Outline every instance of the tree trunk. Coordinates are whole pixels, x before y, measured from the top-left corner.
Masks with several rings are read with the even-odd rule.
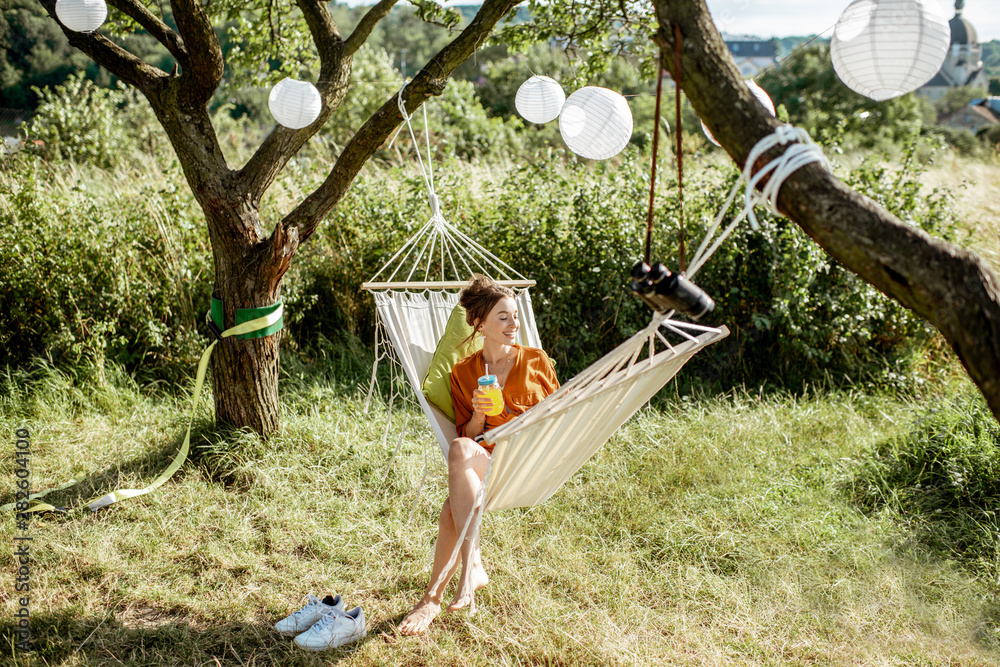
[[[231,337],[217,344],[212,361],[212,382],[215,399],[215,410],[217,423],[246,428],[265,437],[277,431],[279,427],[278,379],[279,373],[279,346],[281,331],[266,337],[244,340],[237,340]],[[230,310],[227,304],[227,321],[230,316]]]
[[[203,202],[212,241],[215,270],[213,297],[222,301],[224,309],[223,330],[234,326],[237,309],[260,308],[274,305],[281,298],[281,279],[287,267],[287,262],[278,261],[266,250],[270,245],[258,234],[261,227],[257,207],[236,201],[232,196],[216,192],[215,200]],[[231,335],[217,344],[212,360],[212,379],[217,422],[251,430],[265,438],[279,429],[279,405],[278,392],[280,331],[265,337],[241,339]],[[221,231],[237,228],[235,223],[239,223],[240,235]]]

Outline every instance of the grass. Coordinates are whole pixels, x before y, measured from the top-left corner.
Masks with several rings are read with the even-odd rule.
[[[996,271],[1000,271],[1000,165],[997,161],[987,162],[960,157],[951,152],[941,152],[936,162],[923,176],[929,190],[941,186],[945,187],[956,195],[956,209],[973,231],[972,239],[975,251]]]
[[[212,427],[206,401],[196,414],[193,457],[157,492],[92,514],[46,515],[34,520],[31,607],[36,653],[30,657],[0,646],[0,663],[23,665],[314,665],[341,662],[353,665],[617,665],[993,665],[1000,662],[1000,563],[969,564],[937,547],[942,530],[890,503],[853,504],[849,490],[883,443],[908,431],[911,416],[932,402],[857,395],[823,395],[801,398],[745,394],[666,401],[660,409],[644,411],[545,505],[486,516],[483,549],[492,582],[479,596],[481,614],[442,616],[426,638],[399,638],[392,630],[425,587],[437,511],[446,493],[443,466],[428,431],[406,441],[391,470],[386,469],[395,441],[383,435],[384,405],[365,413],[359,388],[328,380],[339,373],[300,367],[283,358],[283,431],[269,442]],[[168,464],[180,443],[189,415],[188,397],[138,386],[121,372],[71,372],[46,368],[0,373],[0,430],[13,445],[15,428],[31,429],[33,489],[56,485],[83,469],[89,478],[75,489],[53,495],[54,502],[73,507],[117,487],[144,487]],[[356,646],[315,656],[300,652],[270,629],[273,622],[300,606],[303,595],[334,590],[365,609],[370,637]],[[996,166],[961,160],[934,166],[927,175],[928,186],[976,179],[957,195],[960,208],[977,228],[977,251],[1000,269],[1000,212],[996,208]],[[11,578],[0,589],[0,634],[8,637],[16,602]],[[1,505],[12,500],[14,460],[6,446],[2,459]],[[394,428],[423,423],[421,414],[395,411]],[[12,547],[0,555],[5,571],[14,570]],[[0,529],[15,534],[13,515],[3,514]],[[61,188],[78,179],[70,170]]]
[[[893,510],[868,511],[852,504],[844,489],[875,444],[904,430],[916,406],[896,399],[847,394],[797,398],[743,394],[672,401],[639,414],[545,505],[487,515],[482,550],[492,581],[479,595],[479,615],[444,615],[424,638],[401,638],[392,630],[425,587],[436,513],[447,491],[439,454],[429,438],[407,439],[391,470],[385,468],[395,440],[385,441],[382,407],[364,414],[361,390],[297,368],[284,384],[282,433],[269,441],[213,429],[205,405],[197,412],[192,459],[160,490],[92,514],[46,515],[34,520],[31,613],[36,652],[30,658],[6,645],[0,655],[17,665],[314,665],[341,662],[353,665],[733,665],[996,665],[1000,609],[996,579],[925,550]],[[142,488],[176,452],[188,416],[186,398],[146,392],[120,373],[107,372],[107,384],[48,368],[31,375],[8,373],[0,400],[2,433],[27,425],[31,432],[33,488],[60,483],[81,467],[93,475],[81,487],[52,496],[60,504],[75,505],[120,486]],[[300,652],[270,629],[273,622],[300,606],[303,595],[334,590],[365,609],[370,636],[361,644],[316,655]],[[0,588],[5,611],[0,627],[9,632],[14,602],[10,583]],[[420,415],[395,411],[394,426],[423,423]],[[12,514],[0,516],[4,534],[16,532]],[[8,573],[14,566],[11,548],[0,559]],[[10,502],[13,486],[0,490],[0,502]],[[11,455],[4,455],[4,471],[14,468]]]

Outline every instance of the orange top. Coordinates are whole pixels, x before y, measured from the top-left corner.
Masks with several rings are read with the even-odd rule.
[[[552,361],[542,349],[515,345],[517,354],[502,391],[505,404],[504,412],[496,416],[487,416],[484,432],[501,425],[528,410],[557,389],[560,385],[554,371]],[[472,418],[472,395],[478,387],[478,378],[486,374],[481,349],[455,364],[451,373],[451,390],[459,436],[465,436],[465,427]],[[482,443],[485,448],[492,451],[492,445]]]

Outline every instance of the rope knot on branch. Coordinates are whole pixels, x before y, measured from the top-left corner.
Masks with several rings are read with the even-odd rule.
[[[819,145],[814,142],[806,131],[788,124],[777,127],[771,134],[758,141],[748,156],[743,172],[743,178],[748,186],[745,192],[745,205],[748,213],[747,217],[752,229],[757,230],[759,225],[753,209],[754,203],[763,203],[771,212],[780,215],[777,205],[778,194],[783,183],[792,173],[809,163],[817,162],[828,171],[832,171],[831,165]],[[766,164],[754,174],[752,170],[758,159],[775,146],[791,144],[783,153]],[[760,194],[756,195],[756,190],[766,178],[766,183],[760,189]]]

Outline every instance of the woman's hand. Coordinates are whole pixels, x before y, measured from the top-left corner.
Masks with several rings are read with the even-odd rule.
[[[474,392],[472,396],[473,418],[478,423],[485,424],[487,413],[494,407],[492,398],[486,395],[486,390],[479,386]]]

